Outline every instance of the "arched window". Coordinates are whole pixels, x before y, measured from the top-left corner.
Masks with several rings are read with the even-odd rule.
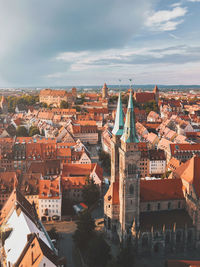
[[[148,247],[148,237],[145,233],[142,238],[142,248],[144,248]]]
[[[129,194],[133,195],[134,193],[134,188],[132,184],[131,184],[129,188]]]
[[[176,242],[179,243],[181,242],[181,232],[179,231],[177,231],[176,236]]]
[[[187,239],[188,243],[191,243],[193,238],[193,234],[192,230],[190,230],[188,231],[188,235]]]
[[[169,243],[171,238],[170,237],[170,232],[167,232],[165,238],[165,243],[168,244]]]

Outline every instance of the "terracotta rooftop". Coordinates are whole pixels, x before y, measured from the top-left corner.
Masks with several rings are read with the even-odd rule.
[[[177,178],[183,179],[184,180],[193,185],[194,185],[194,188],[198,197],[200,197],[200,157],[196,155],[191,158],[191,159],[184,163],[179,167],[178,167],[174,173],[174,176]]]
[[[182,187],[182,183],[181,179],[157,179],[155,180],[141,180],[140,185],[140,201],[142,202],[157,201],[171,200],[180,199],[184,199],[184,197]]]
[[[118,205],[119,203],[119,182],[113,182],[115,183],[111,183],[111,185],[110,185],[108,190],[105,196],[104,197],[105,202],[107,202],[113,205]]]

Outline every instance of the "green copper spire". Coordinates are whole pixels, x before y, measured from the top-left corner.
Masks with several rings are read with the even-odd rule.
[[[124,122],[124,117],[121,98],[121,93],[119,93],[117,108],[115,122],[113,130],[112,129],[112,134],[115,135],[121,135],[123,134]]]
[[[132,95],[132,91],[130,91],[129,98],[128,106],[126,115],[126,119],[124,127],[123,136],[122,134],[121,140],[126,143],[138,143],[139,141],[136,134],[135,124],[134,115],[134,111]]]

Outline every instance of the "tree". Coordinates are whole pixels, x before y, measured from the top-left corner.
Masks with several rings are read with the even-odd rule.
[[[43,102],[41,102],[40,105],[44,108],[48,108],[48,107],[47,103]]]
[[[57,232],[55,227],[52,227],[48,232],[48,234],[52,241],[52,239],[54,239],[58,240],[59,239],[59,235],[58,232]]]
[[[107,262],[111,259],[111,253],[110,255],[111,250],[109,245],[107,244],[102,235],[96,235],[89,241],[88,246],[86,253],[87,262],[89,267],[99,267],[106,266]]]
[[[36,134],[40,134],[40,133],[39,129],[35,126],[31,126],[29,130],[29,135],[30,137],[36,135]]]
[[[16,136],[19,137],[28,137],[29,136],[28,133],[27,129],[23,126],[18,126],[16,132]]]
[[[94,235],[95,223],[88,210],[86,210],[79,214],[79,215],[78,219],[76,223],[77,225],[77,229],[74,234],[73,237],[74,243],[75,241],[76,246],[82,250],[84,250],[86,249],[89,242],[93,236]]]
[[[122,247],[119,254],[117,258],[117,262],[120,267],[132,267],[134,265],[134,261],[135,257],[134,250],[132,245],[131,240],[128,240],[126,245],[124,246],[126,247]]]
[[[110,154],[105,152],[106,151],[101,150],[99,153],[99,160],[101,161],[101,165],[105,170],[109,175],[111,171],[111,161]]]
[[[100,193],[98,185],[95,184],[93,179],[90,179],[89,176],[86,182],[86,186],[85,184],[82,191],[82,196],[85,203],[89,206],[90,206],[96,202],[97,202],[100,196]]]
[[[63,109],[67,109],[69,106],[68,102],[67,102],[63,100],[62,100],[60,104],[60,108]]]
[[[77,112],[80,112],[81,111],[81,107],[77,105],[73,107],[75,108]]]

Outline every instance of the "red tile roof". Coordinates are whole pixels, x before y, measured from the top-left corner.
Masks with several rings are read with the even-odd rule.
[[[180,151],[198,151],[196,150],[200,151],[200,144],[187,144],[183,143],[185,144],[170,144],[170,148],[172,156],[174,156],[177,151],[179,152]]]
[[[200,261],[186,260],[167,260],[166,265],[166,267],[200,267]]]
[[[110,185],[108,190],[105,196],[104,197],[105,202],[107,202],[113,205],[118,205],[119,203],[119,182],[113,182],[115,183],[111,183],[111,185]]]
[[[174,173],[174,177],[182,179],[193,185],[198,197],[200,197],[200,157],[196,155],[191,158],[191,159],[184,163],[179,167],[178,167]]]
[[[39,180],[39,198],[44,199],[50,198],[53,199],[58,199],[61,197],[59,196],[60,190],[60,179],[59,177],[53,180]]]
[[[159,179],[155,180],[141,180],[140,185],[140,196],[141,202],[154,201],[160,201],[178,199],[184,199],[182,188],[182,181],[179,179]]]

